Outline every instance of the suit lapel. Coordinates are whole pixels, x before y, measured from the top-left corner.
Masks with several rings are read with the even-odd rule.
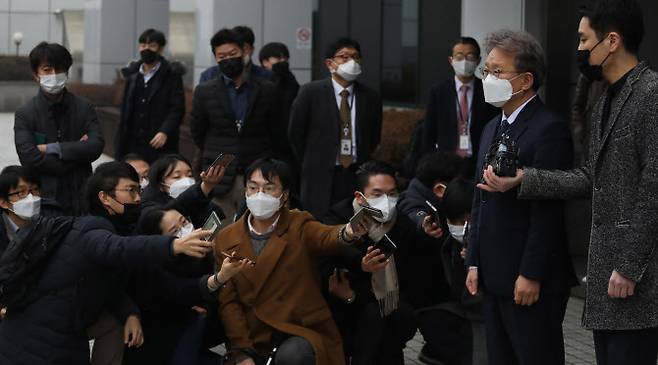
[[[543,104],[541,100],[537,94],[521,111],[514,122],[511,127],[510,134],[518,143],[519,138],[524,134],[528,127],[528,123],[529,121],[535,113]]]
[[[261,253],[256,257],[252,247],[246,219],[248,219],[249,213],[245,213],[239,222],[243,227],[241,236],[239,242],[234,246],[239,248],[238,253],[242,253],[248,258],[256,262],[256,265],[252,268],[244,270],[239,274],[245,277],[253,286],[255,297],[260,292],[270,276],[271,273],[282,256],[288,244],[284,236],[287,231],[289,223],[289,210],[283,209],[275,230],[265,245]]]
[[[601,122],[598,123],[599,126],[597,131],[600,139],[599,142],[596,155],[598,159],[598,157],[610,134],[616,122],[619,117],[624,105],[628,99],[631,93],[632,87],[628,83],[621,89],[620,94],[612,99],[610,107],[610,115],[606,124],[605,130],[601,131]],[[601,112],[600,122],[602,121],[603,115]],[[604,102],[601,107],[606,103]]]
[[[339,109],[336,101],[335,90],[334,90],[332,81],[331,76],[326,82],[324,86],[326,91],[326,96],[328,100],[329,104],[329,111],[333,117],[337,126],[340,121]]]
[[[355,112],[355,132],[357,148],[357,152],[365,150],[361,144],[366,138],[366,137],[362,135],[365,131],[363,127],[368,123],[363,120],[366,116],[365,113],[361,113],[362,108],[367,104],[364,98],[362,90],[360,84],[355,82],[353,90],[354,94],[355,105],[352,105],[353,108],[356,107]],[[360,155],[357,155],[357,159],[359,159]]]

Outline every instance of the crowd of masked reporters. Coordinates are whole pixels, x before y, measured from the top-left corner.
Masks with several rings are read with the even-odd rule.
[[[211,232],[198,230],[212,211],[222,214],[221,209],[211,201],[209,194],[221,179],[225,169],[216,166],[201,174],[199,182],[194,181],[190,162],[180,155],[166,155],[151,165],[136,155],[129,155],[126,162],[111,162],[100,165],[86,183],[83,199],[87,214],[74,219],[63,217],[58,202],[40,196],[40,177],[33,170],[17,166],[6,167],[0,174],[0,202],[3,209],[0,243],[4,252],[10,254],[16,241],[47,239],[55,248],[39,268],[39,280],[25,285],[30,292],[4,311],[0,328],[0,357],[13,362],[14,356],[39,362],[57,362],[52,353],[30,353],[32,344],[14,347],[20,338],[41,325],[65,325],[50,317],[67,316],[80,322],[60,328],[42,329],[56,333],[50,340],[68,346],[63,356],[74,363],[85,363],[88,359],[87,339],[96,338],[92,358],[100,363],[123,356],[123,363],[166,363],[178,358],[189,364],[219,361],[219,356],[208,349],[225,341],[224,330],[218,316],[218,294],[236,273],[252,270],[258,265],[258,258],[237,260],[222,255],[221,234],[214,243],[203,241]],[[420,162],[418,180],[429,192],[433,186],[438,193],[431,199],[437,206],[442,198],[450,234],[443,236],[431,216],[424,216],[419,226],[405,215],[404,208],[425,203],[413,192],[398,202],[399,190],[393,168],[383,162],[369,161],[358,170],[354,198],[335,205],[323,222],[342,225],[341,238],[348,244],[341,246],[336,255],[320,257],[316,273],[321,280],[315,290],[322,291],[342,336],[345,355],[356,359],[380,359],[378,363],[403,363],[402,352],[405,343],[415,335],[418,323],[432,336],[432,323],[418,322],[414,313],[415,308],[461,298],[465,272],[462,257],[464,230],[472,198],[473,184],[459,177],[463,168],[463,159],[447,154],[434,154]],[[262,158],[246,169],[246,207],[255,220],[266,220],[298,207],[290,197],[292,176],[284,162]],[[364,219],[356,229],[346,224],[360,205],[370,205],[384,212],[379,221]],[[395,255],[387,258],[372,246],[384,233],[398,245]],[[443,278],[444,274],[432,270],[457,271],[452,290],[434,278]],[[421,256],[433,256],[428,267],[418,268]],[[432,291],[426,292],[419,282],[430,282]],[[387,296],[396,296],[395,301],[380,300]],[[70,290],[77,292],[73,297],[65,295]],[[243,218],[233,225],[246,224]],[[1,262],[8,265],[6,253]]]

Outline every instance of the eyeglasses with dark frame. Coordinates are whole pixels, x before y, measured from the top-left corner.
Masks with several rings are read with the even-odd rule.
[[[37,187],[32,187],[34,188],[30,188],[21,190],[11,193],[8,194],[9,197],[16,196],[16,195],[21,199],[26,198],[29,194],[38,195],[40,191],[41,190]]]

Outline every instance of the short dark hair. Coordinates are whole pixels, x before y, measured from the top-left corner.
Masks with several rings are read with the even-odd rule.
[[[144,161],[148,163],[148,162],[142,155],[135,153],[129,153],[124,156],[123,161],[127,162],[136,161]]]
[[[396,179],[395,170],[391,165],[382,161],[378,161],[372,160],[366,162],[359,166],[356,172],[355,183],[358,191],[363,191],[369,184],[370,177],[377,175],[388,175],[395,179]],[[397,179],[396,182],[397,185]]]
[[[157,43],[160,47],[164,47],[167,42],[164,33],[158,30],[151,28],[144,30],[137,41],[141,44],[147,44],[153,42]]]
[[[245,186],[255,171],[259,170],[265,179],[270,183],[276,177],[278,177],[284,190],[292,191],[292,184],[293,184],[291,171],[289,165],[283,161],[271,158],[260,158],[255,161],[250,165],[249,165],[245,171]]]
[[[453,44],[453,48],[458,44],[463,44],[472,45],[476,50],[478,57],[480,57],[481,53],[481,48],[475,38],[462,36]]]
[[[9,195],[10,191],[18,186],[19,181],[19,177],[16,173],[12,172],[5,172],[3,171],[0,175],[0,198],[7,200],[9,199]]]
[[[162,235],[163,233],[160,224],[166,212],[166,210],[161,206],[158,205],[147,208],[142,212],[138,221],[137,226],[136,233],[139,235]]]
[[[335,41],[330,44],[327,48],[325,54],[325,59],[329,59],[333,58],[338,51],[343,48],[353,48],[357,50],[362,57],[361,48],[359,42],[355,40],[345,37],[341,37]]]
[[[37,186],[41,186],[40,176],[37,169],[19,165],[9,165],[2,169],[1,174],[7,174],[11,173],[15,174],[20,178],[29,183],[36,184]]]
[[[465,160],[465,159],[453,153],[445,152],[433,152],[422,157],[419,162],[416,171],[416,178],[425,186],[431,190],[437,182],[447,183],[446,184],[461,174]]]
[[[44,41],[40,43],[32,49],[29,55],[30,65],[33,72],[36,74],[41,63],[45,62],[51,66],[56,70],[61,70],[68,71],[71,66],[73,61],[70,52],[63,46],[57,43],[49,43]]]
[[[213,35],[210,41],[211,49],[213,56],[216,48],[224,44],[236,44],[240,48],[244,48],[244,42],[242,38],[234,31],[227,28],[223,28]]]
[[[98,193],[102,191],[106,192],[111,195],[114,195],[113,189],[115,189],[120,179],[123,178],[139,183],[140,180],[134,168],[126,162],[122,161],[110,161],[102,164],[98,166],[88,180],[85,189],[84,197],[87,212],[94,215],[106,215],[106,211],[98,197]]]
[[[241,26],[236,26],[232,28],[232,31],[236,33],[241,40],[242,40],[244,44],[247,44],[253,47],[255,42],[255,36],[253,30],[249,27],[245,25],[239,25]]]
[[[623,40],[624,48],[633,54],[637,54],[645,32],[644,26],[642,9],[636,0],[602,0],[592,1],[590,0],[582,6],[579,10],[581,17],[588,17],[591,27],[595,32],[599,40],[603,39],[607,33],[614,31],[620,34]]]
[[[183,162],[192,167],[191,161],[179,154],[168,154],[155,161],[150,167],[148,179],[150,184],[146,188],[147,191],[152,190],[159,191],[163,182],[164,182],[165,177],[173,171],[178,162]]]
[[[266,60],[272,57],[281,58],[283,57],[288,58],[290,57],[288,48],[285,44],[278,42],[272,42],[267,44],[262,47],[259,53],[259,60],[261,64]]]
[[[443,210],[442,210],[447,219],[459,219],[470,213],[472,205],[474,194],[475,185],[472,181],[461,178],[457,178],[448,183],[442,200]]]

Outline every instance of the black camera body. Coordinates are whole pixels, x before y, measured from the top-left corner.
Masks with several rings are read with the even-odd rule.
[[[491,165],[495,174],[501,177],[515,177],[519,162],[518,153],[519,155],[519,149],[515,141],[507,134],[503,133],[500,137],[495,140],[490,147],[485,157],[485,168],[490,165]]]

